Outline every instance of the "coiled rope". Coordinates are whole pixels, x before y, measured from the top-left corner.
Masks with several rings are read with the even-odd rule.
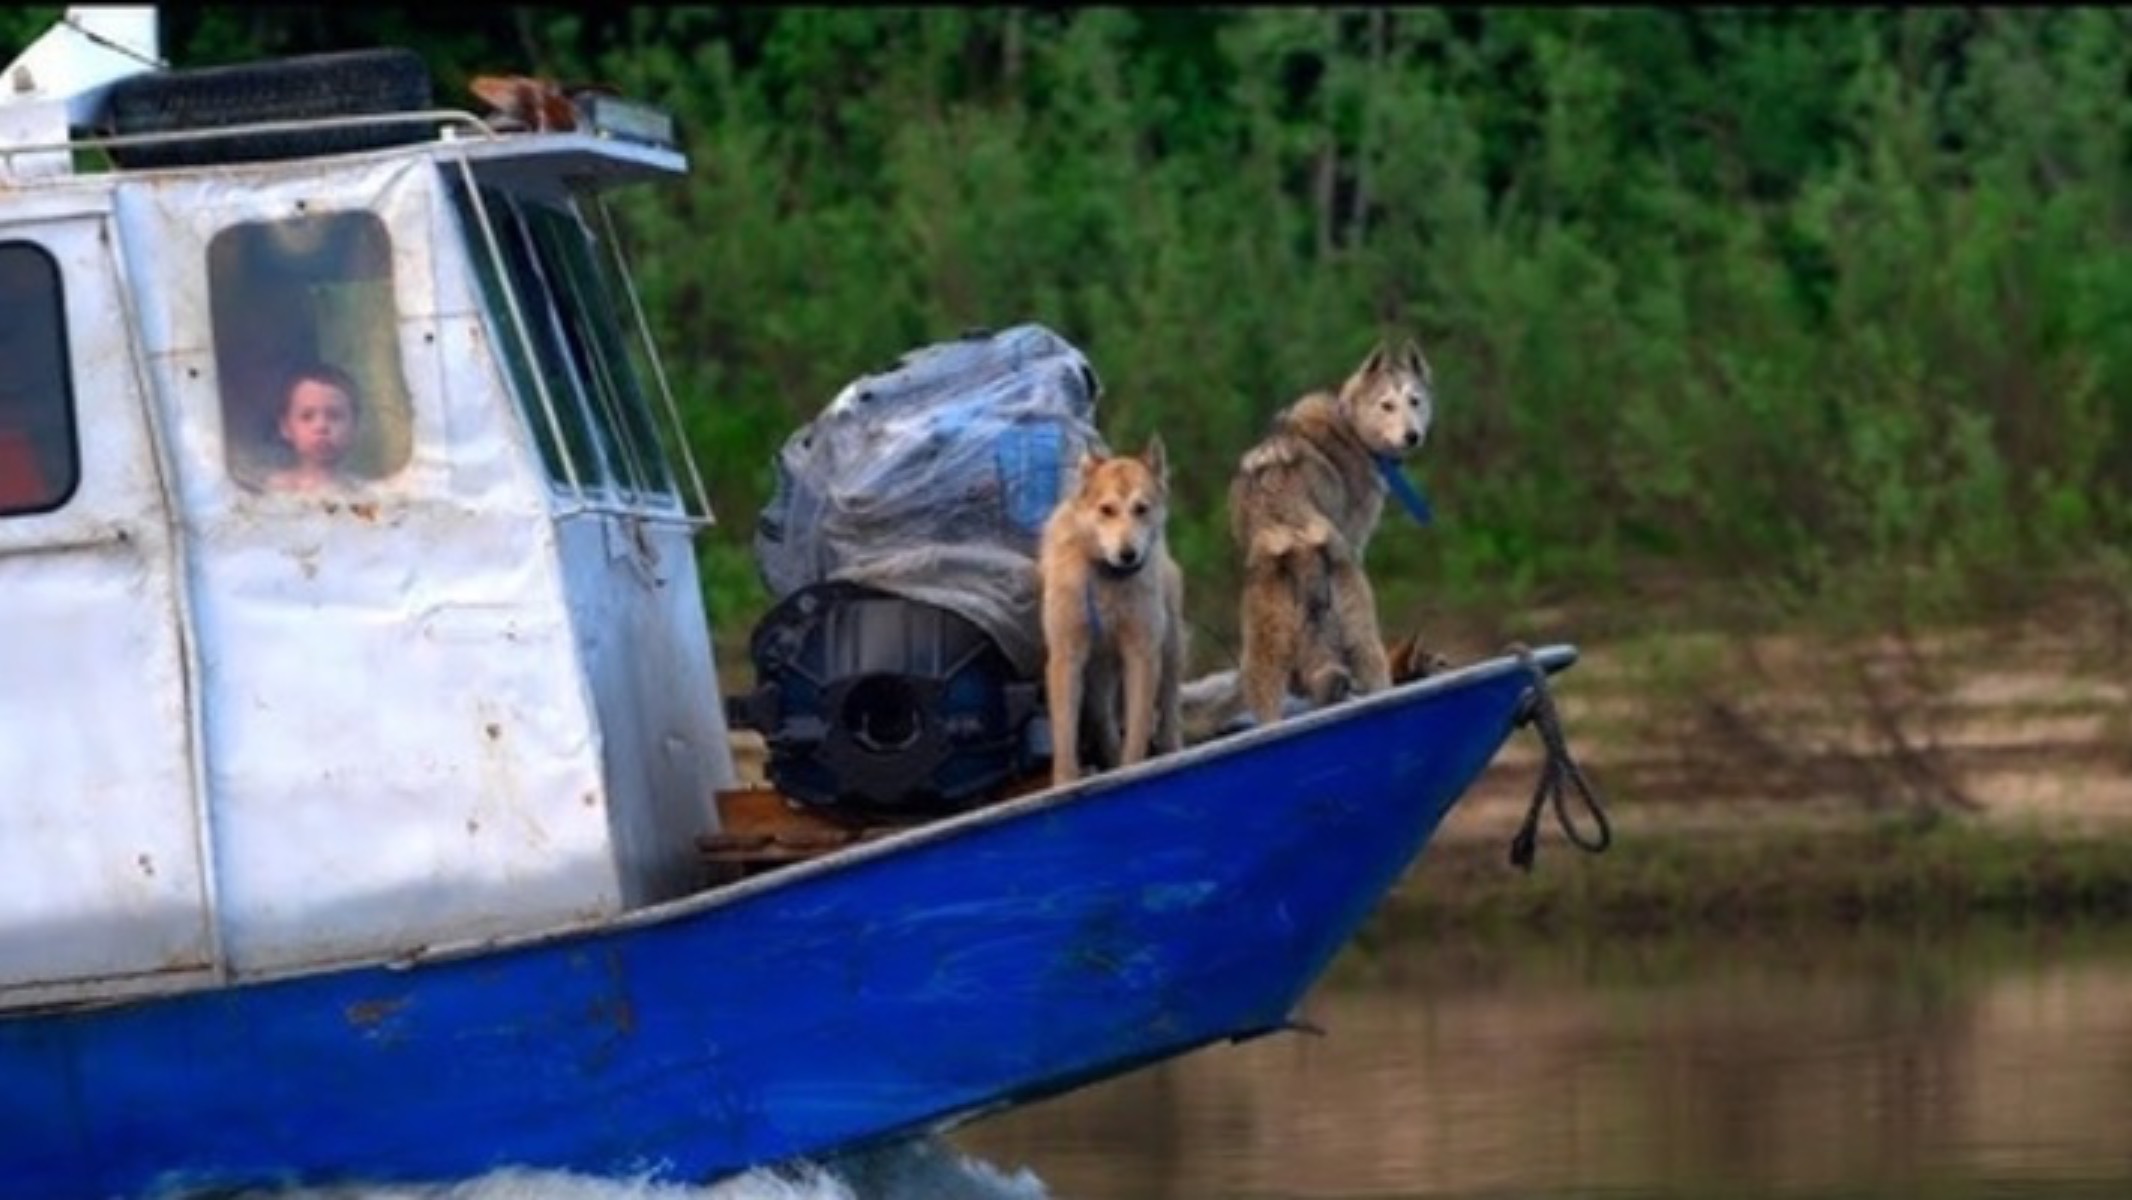
[[[1509,646],[1531,677],[1532,684],[1521,701],[1515,724],[1536,726],[1545,748],[1545,758],[1530,808],[1510,847],[1509,858],[1512,865],[1529,872],[1536,855],[1538,828],[1542,809],[1552,803],[1560,828],[1572,844],[1590,853],[1604,852],[1611,843],[1611,828],[1599,795],[1569,752],[1554,701],[1548,689],[1546,672],[1522,642]],[[1596,823],[1596,835],[1588,840],[1569,817],[1566,791],[1573,786]]]

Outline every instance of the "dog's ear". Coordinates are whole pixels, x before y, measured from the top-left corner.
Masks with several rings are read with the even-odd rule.
[[[1159,433],[1152,433],[1140,457],[1154,475],[1166,484],[1167,480],[1166,459],[1166,451]]]
[[[1428,365],[1417,342],[1409,338],[1403,344],[1401,352],[1403,363],[1407,370],[1419,377],[1425,378],[1429,375]]]
[[[1374,347],[1357,372],[1358,376],[1373,376],[1383,371],[1387,367],[1385,345],[1381,342]]]

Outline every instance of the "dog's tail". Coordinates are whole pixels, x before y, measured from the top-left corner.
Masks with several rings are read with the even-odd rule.
[[[1322,546],[1299,548],[1282,557],[1280,563],[1289,580],[1299,608],[1303,612],[1306,622],[1313,627],[1321,625],[1332,608],[1332,588],[1328,549]]]
[[[1300,530],[1277,527],[1261,531],[1254,540],[1251,558],[1264,567],[1270,576],[1286,583],[1299,609],[1313,625],[1322,620],[1331,608],[1330,527],[1318,517]]]

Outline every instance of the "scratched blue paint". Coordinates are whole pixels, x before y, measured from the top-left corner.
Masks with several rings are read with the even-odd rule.
[[[1274,1031],[1510,734],[1527,677],[1507,658],[1086,783],[1071,792],[1033,797],[682,903],[656,920],[397,970],[378,967],[0,1020],[0,1176],[13,1196],[140,1196],[162,1185],[445,1181],[509,1165],[617,1176],[655,1167],[676,1180],[702,1180],[797,1156],[819,1154],[1082,1085],[1216,1041]],[[1575,658],[1561,646],[1541,655],[1553,670]]]

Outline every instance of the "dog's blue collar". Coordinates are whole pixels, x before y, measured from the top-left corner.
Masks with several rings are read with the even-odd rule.
[[[1432,512],[1427,501],[1420,491],[1401,471],[1399,460],[1390,456],[1379,455],[1374,456],[1377,467],[1389,491],[1418,523],[1425,525],[1432,523]]]

